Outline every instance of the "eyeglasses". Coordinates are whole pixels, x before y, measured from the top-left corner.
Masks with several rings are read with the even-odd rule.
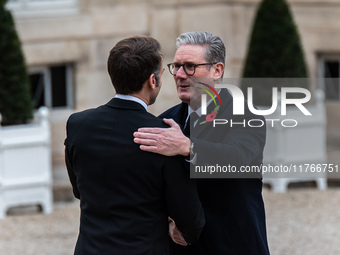
[[[213,65],[217,63],[205,63],[199,64],[185,63],[181,65],[177,63],[171,63],[167,65],[169,69],[169,71],[172,75],[176,75],[181,66],[182,67],[183,67],[185,73],[189,76],[195,75],[196,67],[204,65]]]

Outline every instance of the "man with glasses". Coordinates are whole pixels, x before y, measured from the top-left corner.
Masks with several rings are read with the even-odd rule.
[[[159,116],[170,126],[168,129],[154,128],[141,128],[134,134],[136,143],[140,144],[141,150],[167,155],[182,155],[188,169],[188,164],[202,165],[207,158],[204,154],[211,154],[224,165],[231,165],[239,168],[243,166],[258,166],[262,165],[263,150],[265,142],[265,126],[258,128],[225,126],[217,131],[210,126],[212,122],[203,124],[207,120],[205,116],[201,114],[201,96],[203,90],[197,88],[199,83],[189,82],[198,79],[204,79],[212,89],[215,83],[221,83],[224,71],[225,55],[225,46],[219,37],[206,32],[189,32],[179,36],[176,42],[177,50],[173,62],[168,65],[169,71],[174,77],[178,95],[182,103],[173,107]],[[171,244],[171,254],[214,255],[242,254],[261,255],[269,254],[266,232],[265,211],[262,196],[262,178],[242,178],[202,179],[198,178],[197,183],[198,192],[205,213],[206,223],[198,243],[190,246],[180,246],[183,242],[180,231],[172,226],[170,230],[170,235],[177,244]],[[250,112],[245,103],[245,114],[241,116],[233,115],[232,95],[224,88],[217,93],[223,104],[214,114],[217,119],[235,119],[239,122],[255,118],[264,120],[262,116],[255,116]],[[214,110],[215,104],[207,102],[207,112]],[[193,135],[189,139],[186,129],[190,124]]]

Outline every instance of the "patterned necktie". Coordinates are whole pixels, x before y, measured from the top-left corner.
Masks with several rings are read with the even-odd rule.
[[[198,114],[196,112],[192,112],[189,116],[189,117],[186,123],[183,133],[185,135],[188,137],[190,137],[190,129],[194,127],[194,124],[199,118]]]

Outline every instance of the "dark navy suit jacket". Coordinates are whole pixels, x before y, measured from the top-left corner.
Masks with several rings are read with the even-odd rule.
[[[205,255],[265,255],[269,254],[267,242],[264,204],[262,197],[262,178],[245,178],[241,178],[205,179],[197,179],[197,186],[200,199],[203,206],[206,219],[206,224],[196,245],[188,247],[183,247],[171,242],[171,254],[176,255],[184,254]],[[265,125],[258,128],[249,127],[247,123],[249,119],[260,119],[264,122],[264,118],[253,114],[249,111],[245,101],[245,115],[233,115],[233,98],[227,90],[222,89],[220,95],[223,104],[218,111],[216,118],[245,124],[235,125],[231,127],[230,123],[223,125],[217,125],[214,129],[211,122],[199,124],[205,120],[205,116],[201,117],[195,127],[191,132],[191,139],[194,144],[194,151],[197,155],[196,165],[215,164],[236,166],[238,170],[242,166],[260,166],[262,162],[266,129]],[[161,114],[160,118],[172,118],[183,127],[187,114],[188,104],[182,103]],[[207,114],[213,111],[215,104],[209,104]],[[257,121],[256,125],[260,126],[261,122]],[[255,121],[251,125],[255,126]]]
[[[150,114],[139,103],[115,98],[105,105],[71,115],[67,123],[67,137],[65,141],[66,148],[65,153],[67,167],[74,194],[80,200],[81,214],[79,235],[74,254],[81,255],[94,254],[109,255],[151,255],[168,254],[168,215],[174,219],[188,242],[196,242],[204,224],[204,214],[197,193],[195,183],[183,169],[183,161],[179,156],[173,157],[166,157],[158,154],[145,152],[139,149],[139,145],[133,142],[133,134],[139,127],[166,127],[161,120]]]

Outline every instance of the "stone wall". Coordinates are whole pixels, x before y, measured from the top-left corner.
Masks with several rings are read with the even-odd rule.
[[[74,67],[75,97],[75,109],[52,111],[51,116],[52,127],[53,161],[55,165],[63,165],[63,141],[65,137],[65,122],[70,113],[99,105],[108,101],[114,94],[106,69],[106,62],[109,51],[117,41],[127,36],[139,34],[153,36],[161,42],[164,55],[164,66],[172,61],[175,51],[175,40],[178,35],[187,31],[209,31],[220,36],[225,43],[227,50],[226,77],[239,77],[242,71],[243,62],[246,54],[248,39],[257,5],[260,0],[121,0],[117,1],[103,0],[79,0],[78,10],[72,13],[58,14],[53,12],[21,15],[15,14],[16,24],[22,43],[28,67],[59,63],[73,63]],[[340,54],[340,19],[340,2],[336,0],[289,0],[303,43],[306,60],[311,77],[318,77],[318,57],[324,53]],[[166,71],[163,77],[163,86],[160,94],[156,102],[150,109],[154,114],[158,114],[178,102],[174,82],[170,74]],[[340,125],[339,120],[334,119],[332,125]],[[338,107],[337,103],[332,109]]]

